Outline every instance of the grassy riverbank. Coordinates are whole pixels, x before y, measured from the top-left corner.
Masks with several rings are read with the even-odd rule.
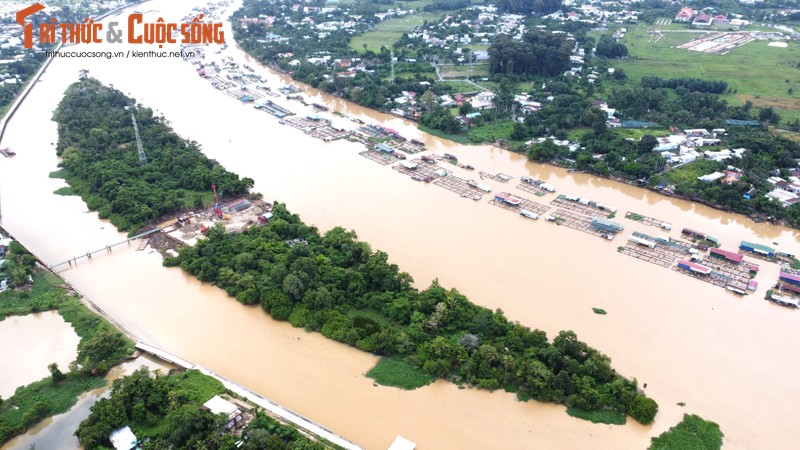
[[[63,286],[63,280],[49,272],[38,270],[33,274],[33,283],[29,290],[8,291],[0,294],[0,320],[13,315],[23,315],[45,311],[57,311],[74,329],[80,340],[78,347],[78,359],[67,368],[58,368],[58,372],[51,371],[52,376],[17,389],[14,395],[0,403],[0,444],[24,432],[33,425],[48,417],[65,412],[75,404],[79,394],[104,385],[103,374],[111,367],[120,362],[133,352],[132,342],[105,320],[88,309],[76,295],[68,293]]]
[[[425,386],[435,381],[436,377],[431,376],[420,370],[402,358],[396,357],[382,357],[376,365],[365,374],[376,381],[376,383],[386,386],[398,387],[403,389],[410,390]]]

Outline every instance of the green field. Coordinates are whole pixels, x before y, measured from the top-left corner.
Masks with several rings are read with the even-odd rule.
[[[639,25],[629,29],[622,42],[628,46],[630,59],[615,62],[614,66],[624,69],[629,77],[637,80],[644,76],[658,76],[664,78],[693,77],[708,79],[725,80],[732,92],[721,96],[732,104],[741,104],[749,100],[757,107],[772,107],[779,111],[785,120],[800,117],[800,68],[796,67],[800,59],[800,45],[790,42],[788,48],[770,47],[767,41],[752,41],[723,55],[717,55],[672,48],[701,36],[696,33],[664,33],[660,40],[653,42],[651,30],[665,28],[653,25]],[[790,95],[788,89],[794,90]]]
[[[462,65],[443,65],[439,67],[441,75],[445,78],[467,78],[468,76],[472,78],[479,77],[489,77],[489,67],[488,63],[483,64],[474,64],[470,67],[473,71],[469,72],[470,66],[466,64]]]
[[[360,52],[365,52],[364,44],[367,44],[367,49],[379,53],[382,46],[389,48],[405,33],[409,32],[415,27],[421,25],[426,21],[438,20],[443,14],[442,12],[419,12],[414,14],[403,17],[393,18],[380,22],[374,30],[358,35],[353,37],[349,45],[353,49]]]

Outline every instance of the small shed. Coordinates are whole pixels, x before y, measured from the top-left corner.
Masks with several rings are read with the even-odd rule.
[[[385,144],[380,143],[375,145],[375,148],[377,151],[391,154],[395,152],[395,150],[391,147]]]
[[[226,429],[230,430],[238,427],[244,423],[244,419],[241,412],[236,405],[224,399],[218,395],[216,395],[203,404],[200,408],[208,410],[214,414],[222,414],[229,419],[226,425]]]

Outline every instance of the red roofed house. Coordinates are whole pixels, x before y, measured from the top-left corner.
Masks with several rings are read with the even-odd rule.
[[[702,12],[694,19],[695,20],[691,23],[695,26],[710,26],[713,20],[712,16],[709,15]]]
[[[676,16],[674,20],[677,22],[689,22],[695,14],[695,11],[691,8],[687,7],[683,7]]]

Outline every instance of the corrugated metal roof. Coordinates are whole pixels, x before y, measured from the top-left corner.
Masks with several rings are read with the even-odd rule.
[[[796,284],[800,284],[800,276],[797,275],[784,272],[780,272],[780,274],[779,278],[782,280],[792,283]]]
[[[708,274],[712,271],[711,268],[685,260],[679,260],[678,263],[679,267],[687,269],[691,271],[700,273],[704,274]]]
[[[746,241],[741,241],[740,248],[746,247],[752,249],[756,251],[760,251],[765,252],[771,254],[775,254],[775,249],[765,245],[753,243]]]
[[[710,249],[710,253],[719,255],[729,260],[739,263],[743,261],[743,255],[729,251],[719,249],[715,248]]]

